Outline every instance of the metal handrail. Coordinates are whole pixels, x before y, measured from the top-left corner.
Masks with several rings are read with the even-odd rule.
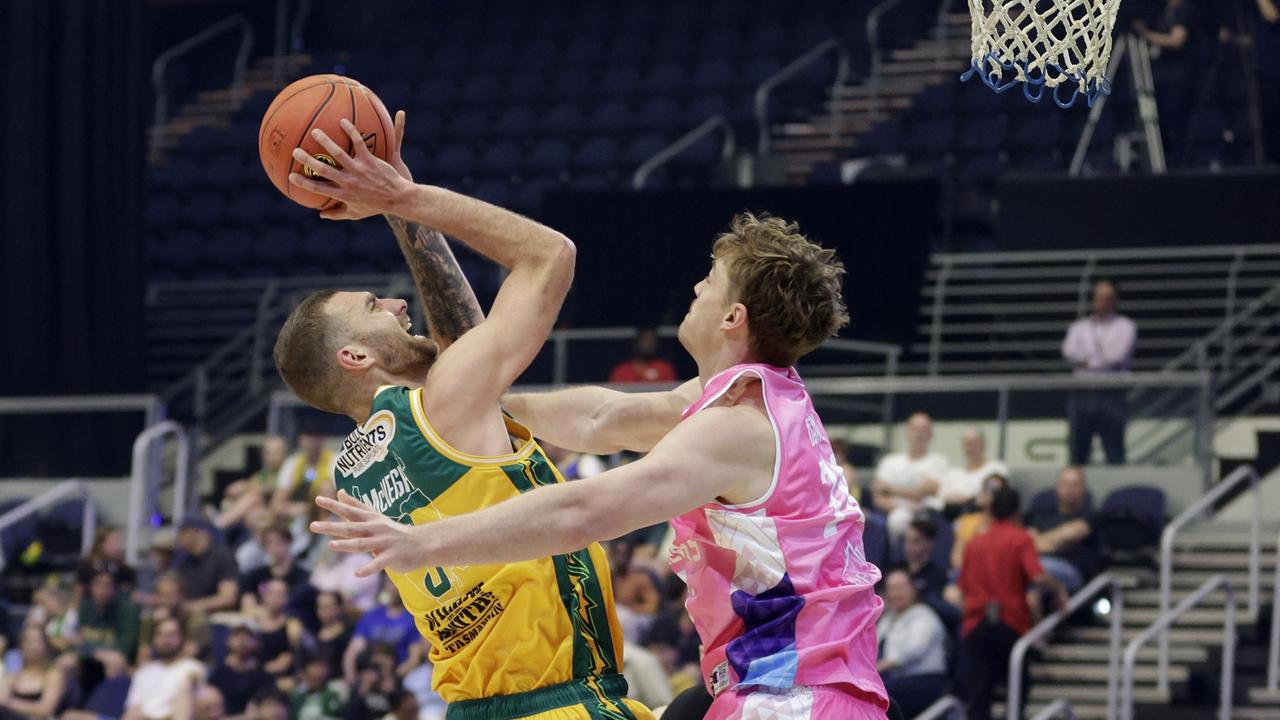
[[[1053,718],[1064,718],[1067,720],[1076,720],[1077,716],[1071,703],[1065,699],[1059,699],[1054,701],[1044,708],[1031,719],[1034,720],[1050,720]]]
[[[1230,720],[1232,700],[1236,638],[1236,598],[1232,584],[1224,574],[1214,574],[1172,610],[1163,610],[1155,622],[1136,636],[1125,649],[1123,664],[1121,715],[1121,720],[1132,720],[1133,716],[1135,672],[1137,656],[1141,648],[1155,636],[1166,632],[1171,624],[1195,606],[1209,594],[1220,587],[1226,592],[1226,602],[1224,616],[1224,639],[1221,662],[1221,683],[1219,711],[1219,720]],[[1160,653],[1161,660],[1167,661],[1168,649],[1163,647]],[[1167,692],[1167,686],[1160,691]]]
[[[84,500],[81,529],[81,557],[85,557],[91,552],[95,537],[96,521],[96,508],[93,503],[87,483],[79,479],[68,479],[58,484],[0,516],[0,531],[29,516],[51,506],[69,496],[77,495]],[[3,571],[5,564],[5,553],[0,545],[0,571]]]
[[[1262,503],[1257,472],[1250,466],[1242,466],[1233,472],[1175,518],[1166,526],[1161,536],[1160,555],[1160,606],[1161,618],[1169,612],[1172,599],[1172,559],[1174,543],[1178,532],[1191,521],[1196,519],[1217,501],[1245,481],[1249,481],[1254,498],[1250,537],[1249,580],[1249,611],[1255,618],[1258,612],[1260,571],[1260,532]],[[1166,693],[1169,688],[1169,635],[1167,629],[1160,632],[1157,689]]]
[[[757,156],[767,156],[770,148],[770,137],[768,113],[769,96],[774,90],[829,53],[836,53],[837,65],[836,75],[831,87],[831,97],[833,102],[831,138],[836,138],[842,126],[842,111],[839,99],[839,89],[844,86],[850,71],[850,61],[848,53],[842,43],[836,38],[831,38],[818,44],[761,82],[754,93],[754,107],[758,130],[757,149]]]
[[[140,560],[140,539],[142,525],[145,521],[144,499],[149,495],[149,479],[153,476],[151,463],[154,456],[151,450],[154,443],[172,434],[178,442],[176,460],[173,520],[174,524],[180,523],[187,509],[187,499],[190,463],[190,440],[182,425],[173,420],[166,420],[147,429],[138,435],[133,443],[128,518],[126,530],[126,557],[130,564],[137,565]]]
[[[998,263],[1031,262],[1059,262],[1084,261],[1089,256],[1095,256],[1099,260],[1150,259],[1162,260],[1214,256],[1226,256],[1241,249],[1251,255],[1280,255],[1280,244],[1264,244],[1248,246],[1199,246],[1156,248],[1115,248],[1068,250],[1006,251],[963,253],[934,253],[935,264],[940,261],[948,261],[956,265],[988,265]]]
[[[963,702],[954,695],[946,695],[940,698],[919,714],[912,720],[939,720],[944,717],[946,713],[956,712],[959,720],[966,720],[967,715]]]
[[[149,427],[163,419],[165,411],[164,403],[159,396],[152,394],[115,394],[109,395],[18,396],[0,397],[0,415],[56,414],[63,413],[99,413],[140,411],[144,413],[144,426]]]
[[[1107,717],[1115,718],[1114,706],[1118,700],[1117,681],[1122,639],[1124,599],[1119,577],[1107,572],[1096,577],[1070,597],[1065,608],[1043,620],[1017,641],[1010,654],[1006,704],[1008,720],[1021,720],[1023,671],[1027,652],[1038,641],[1049,634],[1064,620],[1081,607],[1087,604],[1102,590],[1109,587],[1111,591],[1109,674],[1107,692]],[[1035,718],[1047,717],[1042,713]]]
[[[152,78],[155,100],[153,127],[158,129],[164,125],[167,120],[168,106],[168,93],[163,84],[168,65],[173,60],[194,50],[226,32],[240,27],[241,37],[240,46],[236,54],[232,85],[233,97],[237,99],[242,91],[248,59],[254,40],[254,32],[250,22],[242,15],[237,13],[231,15],[160,53],[152,65]]]
[[[721,160],[731,159],[736,149],[736,138],[732,127],[723,115],[714,115],[683,135],[668,146],[643,163],[633,174],[632,183],[633,189],[639,190],[643,188],[650,174],[691,147],[705,136],[718,129],[724,130],[724,138],[721,149]]]
[[[1280,538],[1277,538],[1277,559],[1272,599],[1272,616],[1268,670],[1267,691],[1273,695],[1280,691]]]
[[[871,54],[870,89],[871,110],[874,115],[878,115],[880,108],[880,86],[882,78],[883,51],[880,45],[879,35],[881,18],[895,7],[901,4],[904,0],[884,0],[869,11],[865,28]]]

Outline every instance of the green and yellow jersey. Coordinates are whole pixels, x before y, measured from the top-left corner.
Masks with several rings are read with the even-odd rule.
[[[622,634],[616,619],[607,559],[600,545],[594,544],[578,552],[519,563],[462,567],[435,567],[389,574],[422,635],[430,642],[434,689],[449,703],[521,693],[576,680],[599,694],[603,717],[633,717],[599,683],[622,673]],[[421,390],[387,385],[377,392],[370,417],[347,437],[336,461],[336,485],[395,521],[418,525],[479,510],[542,485],[565,482],[526,428],[507,416],[506,422],[515,450],[504,456],[475,456],[451,448],[433,429],[424,410]]]

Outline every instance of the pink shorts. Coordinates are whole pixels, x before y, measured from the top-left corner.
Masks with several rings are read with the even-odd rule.
[[[800,686],[783,693],[774,693],[757,690],[753,692],[725,691],[716,698],[705,716],[706,720],[886,720],[885,711],[861,698],[856,697],[836,688],[820,686]]]

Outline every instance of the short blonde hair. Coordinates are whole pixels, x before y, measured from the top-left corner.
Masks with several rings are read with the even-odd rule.
[[[850,320],[842,296],[843,265],[833,250],[824,248],[801,235],[796,224],[777,217],[741,213],[732,220],[729,230],[717,239],[713,248],[713,257],[724,262],[730,278],[733,300],[742,303],[747,309],[753,354],[759,362],[786,368],[837,333]]]

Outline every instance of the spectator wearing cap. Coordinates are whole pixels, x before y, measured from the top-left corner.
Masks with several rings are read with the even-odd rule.
[[[150,661],[139,667],[135,674],[126,702],[125,720],[165,720],[177,717],[190,717],[193,712],[195,690],[204,683],[205,670],[203,665],[195,659],[183,657],[182,650],[185,644],[181,623],[175,617],[160,622],[156,627]]]
[[[175,560],[174,569],[181,579],[184,593],[190,608],[209,614],[220,611],[235,609],[239,598],[238,568],[230,551],[214,536],[212,526],[208,520],[196,514],[183,521],[178,540],[182,551]]]
[[[946,631],[934,611],[921,602],[916,585],[904,569],[890,571],[885,581],[885,611],[878,622],[877,633],[880,643],[880,658],[877,665],[888,693],[900,706],[907,717],[914,717],[943,695],[946,679]]]
[[[282,523],[275,523],[263,533],[268,563],[244,575],[241,587],[241,611],[247,614],[254,614],[261,602],[257,592],[268,581],[274,579],[283,580],[287,593],[287,610],[291,615],[300,619],[309,627],[316,628],[314,606],[316,590],[310,584],[308,573],[298,565],[291,553],[293,537],[289,527]]]
[[[204,613],[188,604],[182,590],[182,579],[175,573],[168,573],[157,580],[150,607],[143,612],[141,622],[141,646],[139,659],[144,662],[150,659],[149,654],[155,628],[160,621],[169,618],[176,618],[182,623],[186,640],[183,650],[184,657],[199,658],[210,645],[211,635],[208,620]]]
[[[1055,486],[1056,503],[1050,510],[1029,515],[1027,523],[1044,568],[1071,592],[1078,590],[1086,580],[1094,575],[1102,561],[1093,530],[1096,520],[1088,506],[1088,490],[1086,476],[1081,468],[1072,466],[1062,470]]]
[[[959,467],[952,467],[943,477],[941,484],[940,495],[944,504],[944,514],[949,518],[954,518],[970,508],[982,489],[983,482],[992,475],[1008,475],[1008,468],[1002,460],[988,458],[985,436],[979,427],[971,426],[965,430],[961,441],[965,464]]]
[[[874,507],[887,514],[888,532],[893,543],[901,538],[916,512],[923,508],[941,508],[938,496],[942,479],[950,469],[945,456],[930,451],[932,436],[932,420],[926,413],[917,412],[909,418],[906,425],[907,452],[887,454],[878,464],[872,486]]]
[[[227,641],[227,651],[222,661],[209,675],[208,683],[220,690],[225,700],[227,713],[233,718],[240,718],[247,713],[250,700],[264,688],[274,687],[274,680],[271,675],[261,668],[259,661],[259,642],[257,634],[248,623],[241,623],[232,629]]]
[[[957,685],[966,703],[967,717],[976,720],[990,720],[993,689],[1007,676],[1010,651],[1018,639],[1031,628],[1032,619],[1027,597],[1030,587],[1054,593],[1064,607],[1067,597],[1066,589],[1042,568],[1032,536],[1017,523],[1020,498],[1013,488],[1001,488],[993,494],[991,507],[992,521],[990,528],[970,541],[966,550],[958,583],[963,603],[963,622],[959,653]]]
[[[1062,355],[1072,366],[1077,377],[1092,377],[1121,374],[1130,369],[1137,333],[1136,324],[1129,318],[1117,312],[1118,290],[1114,281],[1099,278],[1092,288],[1092,314],[1075,321],[1070,325],[1062,346]],[[1079,389],[1072,392],[1068,401],[1071,461],[1075,465],[1089,464],[1094,434],[1100,437],[1108,464],[1122,465],[1126,462],[1124,437],[1127,420],[1127,402],[1125,389]]]

